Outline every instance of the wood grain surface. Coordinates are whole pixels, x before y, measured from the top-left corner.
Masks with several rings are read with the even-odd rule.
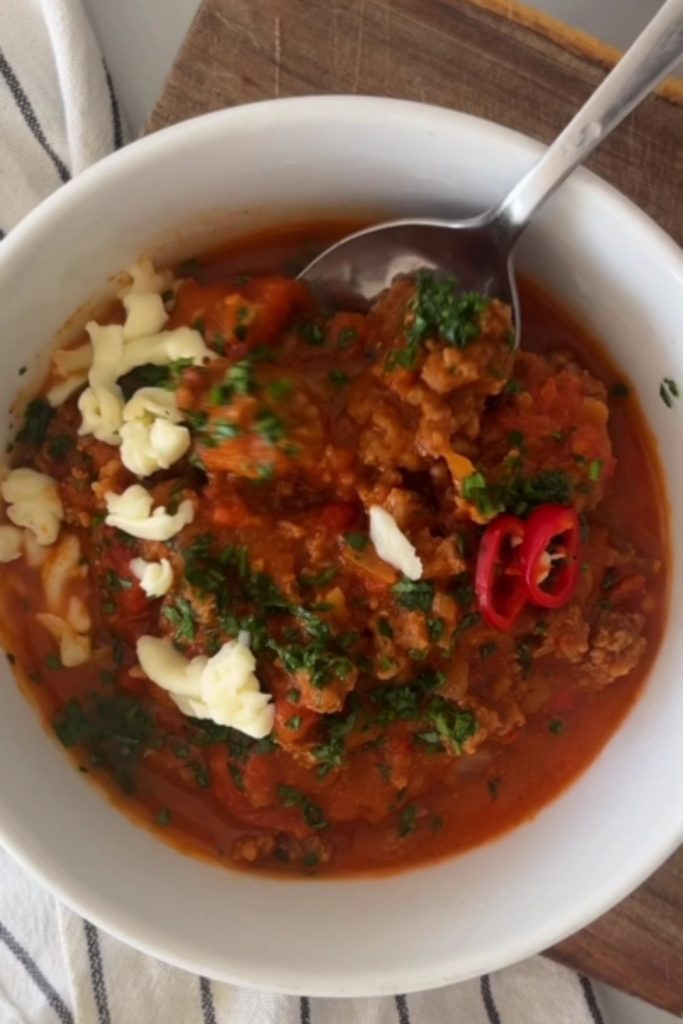
[[[599,83],[619,55],[613,49],[542,14],[508,0],[275,0],[205,0],[172,70],[147,128],[151,131],[220,107],[273,97],[321,93],[350,93],[387,95],[439,104],[494,120],[548,143]],[[547,952],[555,959],[683,1016],[683,849],[634,894],[601,919]],[[672,80],[646,101],[610,138],[589,165],[637,203],[679,241],[683,240],[683,83]]]

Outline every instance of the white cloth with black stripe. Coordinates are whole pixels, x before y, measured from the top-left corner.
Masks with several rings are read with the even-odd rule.
[[[0,238],[49,193],[122,143],[122,126],[108,73],[88,21],[79,0],[0,0]]]
[[[297,998],[256,993],[197,977],[152,959],[110,937],[59,904],[0,849],[0,1024],[275,1024],[444,1024],[447,1020],[473,1024],[601,1024],[602,1018],[589,980],[539,957],[494,975],[430,993],[349,1001]],[[0,231],[6,234],[42,197],[123,142],[121,120],[105,66],[79,0],[0,0]]]

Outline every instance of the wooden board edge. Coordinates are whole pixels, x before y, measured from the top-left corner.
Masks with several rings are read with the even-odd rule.
[[[532,8],[518,0],[467,0],[472,4],[526,28],[544,37],[556,45],[571,52],[581,59],[588,60],[609,70],[616,64],[622,55],[622,51],[615,47],[538,9]],[[683,78],[669,77],[657,88],[656,93],[666,100],[683,106]]]

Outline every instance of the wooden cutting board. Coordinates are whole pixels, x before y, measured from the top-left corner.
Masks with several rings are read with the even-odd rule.
[[[617,51],[511,0],[267,0],[205,0],[175,63],[147,128],[151,131],[220,107],[273,97],[320,93],[352,93],[387,95],[439,104],[494,120],[548,143],[555,136],[619,57]],[[683,850],[679,850],[643,887],[597,922],[548,951],[550,957],[683,1016]],[[683,244],[683,82],[670,80],[617,130],[590,162],[590,166],[636,202]]]

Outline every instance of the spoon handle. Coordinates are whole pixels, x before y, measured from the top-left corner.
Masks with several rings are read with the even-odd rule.
[[[667,0],[619,62],[540,159],[491,213],[490,217],[502,240],[511,246],[539,209],[565,179],[660,82],[683,55],[683,0]]]

